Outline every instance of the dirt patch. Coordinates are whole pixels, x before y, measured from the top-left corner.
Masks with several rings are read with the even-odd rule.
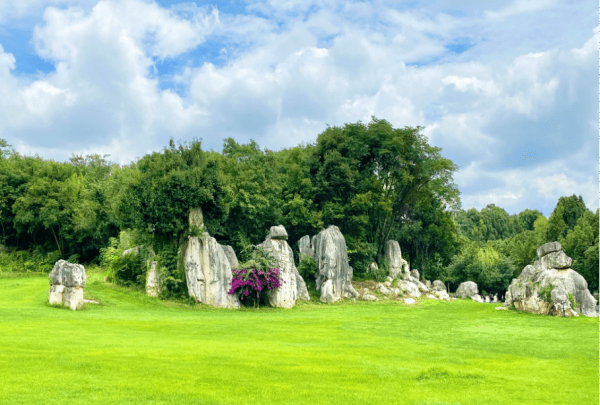
[[[354,287],[357,292],[362,295],[364,287],[370,290],[371,291],[375,291],[376,284],[380,284],[378,282],[371,280],[361,281],[363,282],[352,281],[353,288]]]

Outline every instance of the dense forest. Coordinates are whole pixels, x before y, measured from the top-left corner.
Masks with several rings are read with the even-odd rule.
[[[599,213],[588,210],[580,196],[562,196],[548,219],[534,208],[512,215],[491,203],[480,211],[461,208],[460,193],[452,178],[458,167],[440,154],[442,149],[429,145],[421,127],[395,129],[387,121],[374,118],[368,124],[358,123],[326,128],[314,142],[279,151],[261,150],[257,143],[239,144],[232,138],[225,139],[222,153],[202,150],[201,140],[176,144],[172,139],[162,151],[149,154],[128,165],[118,165],[99,155],[73,156],[69,162],[58,162],[35,156],[22,156],[0,138],[0,271],[49,271],[60,257],[72,262],[123,269],[122,250],[139,245],[150,246],[157,256],[166,282],[164,296],[185,297],[185,277],[177,263],[177,250],[188,231],[188,212],[197,206],[203,210],[207,230],[222,244],[231,245],[242,260],[248,259],[252,246],[262,242],[272,225],[284,224],[297,259],[297,242],[303,235],[314,235],[329,224],[338,226],[346,239],[350,261],[356,280],[385,278],[384,249],[386,240],[397,240],[411,268],[418,268],[425,279],[442,279],[453,291],[461,281],[474,280],[483,293],[504,293],[511,280],[536,259],[536,248],[548,241],[560,241],[566,254],[574,259],[572,268],[584,276],[592,292],[598,290],[598,255]],[[131,270],[127,277],[131,284],[141,284],[146,271]],[[381,271],[367,272],[370,262],[379,262]]]

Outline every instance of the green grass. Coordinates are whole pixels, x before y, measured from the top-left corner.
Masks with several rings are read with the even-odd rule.
[[[162,301],[144,296],[144,291],[134,291],[101,282],[102,273],[89,273],[85,297],[99,300],[101,305],[87,304],[77,312],[47,305],[48,277],[0,277],[0,404],[404,404],[438,405],[461,404],[595,404],[598,399],[598,318],[560,318],[493,310],[498,304],[481,304],[465,300],[446,302],[425,300],[410,308],[399,301],[361,302],[348,301],[329,305],[299,302],[293,310],[271,308],[227,310]]]

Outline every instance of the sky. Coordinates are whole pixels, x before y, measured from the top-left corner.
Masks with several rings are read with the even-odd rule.
[[[591,211],[598,208],[599,185],[598,170],[599,145],[596,100],[596,69],[600,40],[597,3],[585,0],[526,0],[326,1],[291,0],[195,2],[132,0],[0,0],[0,135],[20,153],[66,162],[72,155],[109,154],[112,161],[125,164],[168,145],[170,138],[184,143],[201,137],[204,150],[222,151],[223,139],[230,137],[243,144],[253,139],[263,148],[278,150],[313,141],[329,126],[370,121],[372,116],[389,121],[395,128],[422,126],[430,144],[442,148],[441,154],[460,167],[453,177],[461,193],[462,207],[480,209],[493,202],[511,214],[530,208],[549,216],[561,196],[581,195]]]

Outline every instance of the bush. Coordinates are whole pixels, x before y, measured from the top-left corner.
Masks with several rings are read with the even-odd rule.
[[[268,301],[268,291],[281,286],[280,275],[280,270],[277,268],[270,268],[265,270],[253,267],[233,270],[233,277],[230,289],[227,294],[239,294],[239,298],[244,305],[251,306],[259,306],[262,302],[264,306]]]
[[[0,253],[0,271],[5,272],[35,272],[50,273],[54,265],[60,258],[60,253],[57,251],[45,253],[39,249],[35,249],[31,251],[20,251],[9,248],[4,248]]]
[[[142,262],[140,256],[134,253],[129,253],[113,260],[111,262],[108,270],[107,279],[120,285],[128,286],[139,285],[144,285],[145,283],[146,269]]]
[[[299,273],[305,281],[305,282],[314,281],[318,272],[318,268],[315,260],[312,256],[304,255],[301,260],[297,268]]]

